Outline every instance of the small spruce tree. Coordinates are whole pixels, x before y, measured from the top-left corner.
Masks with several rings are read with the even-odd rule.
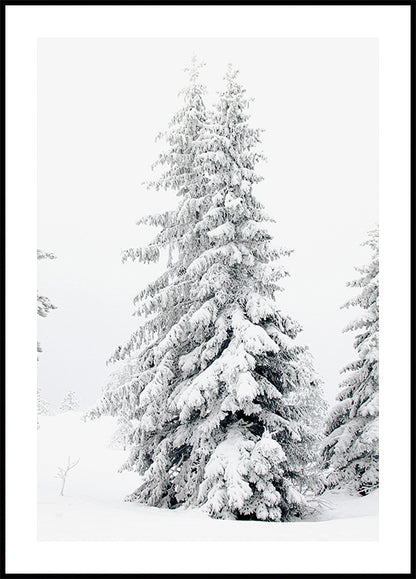
[[[117,418],[117,429],[114,433],[111,439],[109,447],[124,450],[128,449],[132,427],[131,422],[129,417],[129,413],[124,412],[120,412]]]
[[[65,413],[65,412],[74,411],[78,410],[80,408],[80,404],[75,392],[73,391],[69,391],[64,397],[60,407],[60,412]]]
[[[359,358],[348,365],[342,370],[347,376],[340,386],[341,390],[337,397],[339,401],[331,411],[327,422],[326,435],[323,448],[324,467],[327,471],[327,483],[330,488],[345,488],[363,495],[377,488],[379,484],[379,309],[379,269],[378,228],[369,232],[367,241],[363,244],[371,248],[372,258],[368,265],[357,269],[361,276],[347,285],[361,289],[359,295],[346,303],[344,307],[359,307],[363,311],[358,319],[350,323],[344,330],[355,332],[354,346]]]
[[[39,387],[37,390],[37,411],[38,415],[49,415],[50,413],[50,405],[48,401],[44,399],[41,395],[41,390]]]
[[[112,407],[110,401],[114,393],[131,381],[136,375],[135,363],[128,358],[117,363],[117,369],[110,376],[107,385],[104,387],[103,392],[107,407]],[[131,436],[134,431],[134,427],[131,420],[131,412],[125,410],[121,408],[117,408],[116,419],[117,417],[117,429],[113,434],[109,443],[109,447],[125,450],[129,447],[131,440]],[[103,410],[99,407],[94,407],[88,410],[84,417],[84,420],[98,418],[101,414]]]
[[[53,305],[48,297],[40,295],[38,291],[37,296],[37,314],[41,317],[46,317],[50,310],[57,308]],[[55,255],[51,253],[45,252],[37,249],[37,260],[48,259],[56,259]],[[37,351],[38,353],[42,352],[41,344],[37,341]]]

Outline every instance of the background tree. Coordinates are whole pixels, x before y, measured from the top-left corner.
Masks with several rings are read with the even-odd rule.
[[[71,464],[71,460],[69,456],[68,459],[67,464],[63,467],[58,467],[57,473],[54,478],[58,478],[62,480],[60,491],[60,496],[64,496],[64,490],[66,482],[67,477],[70,470],[71,470],[77,466],[80,460],[79,458],[73,462]]]
[[[343,487],[364,495],[378,487],[379,483],[379,250],[378,245],[379,233],[378,228],[369,232],[367,241],[363,244],[371,248],[372,258],[368,265],[356,270],[361,274],[359,278],[347,285],[361,290],[358,296],[346,303],[344,307],[359,307],[362,312],[359,318],[349,324],[344,330],[355,332],[354,346],[358,355],[358,359],[345,367],[342,372],[348,375],[340,386],[341,390],[337,398],[339,402],[331,412],[327,423],[326,436],[323,449],[324,465],[328,472],[327,480],[329,487]]]
[[[37,296],[37,314],[42,317],[46,317],[50,310],[57,308],[53,305],[48,297],[40,295],[38,291]],[[48,259],[56,259],[56,256],[54,254],[46,252],[37,249],[37,260]],[[37,342],[37,353],[43,352],[39,342]]]
[[[142,484],[128,499],[158,506],[202,505],[215,517],[284,520],[307,512],[305,489],[316,488],[320,481],[317,472],[318,427],[324,406],[319,386],[307,349],[294,342],[301,327],[278,308],[275,296],[280,289],[279,280],[288,274],[278,261],[290,252],[273,248],[265,224],[270,220],[252,193],[253,186],[261,180],[254,168],[262,156],[254,150],[260,141],[260,132],[249,127],[247,114],[248,102],[232,68],[227,71],[225,88],[213,113],[207,113],[202,98],[204,91],[198,80],[198,68],[194,62],[190,72],[190,86],[184,93],[185,105],[174,118],[166,137],[170,149],[158,159],[168,169],[152,186],[174,189],[181,199],[177,209],[139,221],[162,228],[148,247],[126,251],[125,257],[145,262],[159,259],[161,248],[169,248],[168,269],[160,278],[146,287],[136,298],[137,314],[146,319],[125,347],[119,347],[112,359],[119,360],[128,356],[135,362],[135,377],[104,396],[95,414],[128,412],[131,421],[137,424],[131,437],[132,453],[125,466],[143,475]]]
[[[37,390],[37,405],[38,415],[49,415],[50,413],[50,405],[48,401],[44,399],[41,395],[41,390],[39,387]]]
[[[110,444],[112,448],[120,449],[125,451],[128,448],[131,434],[132,432],[132,426],[131,422],[129,418],[129,414],[125,412],[121,412],[117,418],[117,429],[114,433],[111,439]]]
[[[70,391],[65,394],[65,395],[60,407],[60,411],[63,412],[75,411],[79,409],[80,407],[80,403],[74,391]]]
[[[117,391],[136,377],[136,364],[128,358],[117,363],[117,370],[111,374],[108,383],[104,389],[103,394],[106,398],[108,405],[113,393]],[[120,407],[117,413],[117,429],[109,442],[110,447],[126,450],[131,442],[131,436],[134,429],[130,419],[130,412],[124,410]],[[100,408],[94,408],[85,413],[84,420],[98,418],[101,414]]]
[[[50,413],[50,406],[48,401],[41,397],[41,390],[38,386],[37,393],[37,416],[38,414],[37,426],[38,430],[40,427],[39,420],[39,416],[44,415],[49,415]]]

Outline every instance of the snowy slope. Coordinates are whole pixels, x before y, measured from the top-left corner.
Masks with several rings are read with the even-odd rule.
[[[293,523],[281,523],[213,520],[199,510],[178,509],[170,511],[122,501],[124,497],[138,486],[139,476],[130,472],[117,473],[126,455],[123,451],[108,448],[108,443],[116,427],[113,418],[104,418],[91,422],[82,422],[82,413],[70,412],[53,416],[41,416],[38,434],[38,540],[119,540],[123,541],[144,540],[211,540],[215,541],[234,540],[378,540],[378,491],[367,497],[352,497],[345,493],[333,492],[323,495],[327,507],[313,520]],[[59,496],[60,480],[54,477],[58,467],[66,464],[69,455],[71,460],[80,459],[79,464],[69,472],[63,497]]]

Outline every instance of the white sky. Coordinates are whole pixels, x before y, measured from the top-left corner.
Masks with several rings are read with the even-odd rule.
[[[109,371],[104,362],[117,346],[125,341],[138,324],[133,316],[133,296],[163,269],[163,265],[121,264],[121,250],[142,245],[154,232],[149,228],[139,228],[134,224],[141,215],[157,212],[176,203],[175,193],[149,192],[140,184],[152,176],[150,167],[164,143],[154,141],[180,105],[178,94],[186,79],[182,71],[193,53],[207,62],[201,78],[207,82],[210,100],[220,88],[227,63],[232,62],[240,71],[240,80],[254,100],[251,109],[253,126],[264,128],[262,149],[269,160],[258,168],[265,180],[256,187],[257,195],[277,222],[271,228],[277,244],[296,249],[286,264],[292,276],[284,281],[285,291],[278,297],[282,308],[304,326],[298,340],[310,347],[328,399],[332,401],[337,393],[340,368],[353,358],[352,336],[341,331],[354,312],[339,309],[355,292],[345,284],[356,276],[354,267],[369,261],[368,250],[359,246],[378,219],[378,45],[375,39],[311,39],[145,39],[39,40],[38,65],[38,248],[56,253],[58,260],[38,262],[38,288],[59,307],[45,319],[39,319],[39,338],[44,349],[38,364],[39,384],[45,397],[58,405],[67,390],[75,390],[84,406],[92,405],[99,396]]]

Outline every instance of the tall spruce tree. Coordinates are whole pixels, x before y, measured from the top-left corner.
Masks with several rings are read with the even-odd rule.
[[[136,375],[114,390],[105,392],[93,415],[128,413],[133,426],[130,437],[131,455],[125,467],[143,474],[140,487],[127,499],[158,506],[203,505],[213,517],[286,520],[308,510],[304,490],[320,483],[314,467],[317,457],[317,429],[324,407],[319,386],[307,349],[294,342],[300,326],[281,312],[275,299],[280,279],[288,274],[278,262],[289,251],[273,249],[265,224],[269,219],[251,191],[260,178],[254,170],[261,156],[255,150],[260,140],[259,131],[249,128],[247,108],[249,104],[232,68],[227,71],[225,88],[213,113],[208,113],[203,102],[204,88],[199,81],[199,68],[194,61],[190,71],[190,85],[184,92],[184,106],[174,118],[166,135],[169,148],[158,160],[167,168],[154,187],[175,190],[181,199],[177,209],[139,221],[161,227],[153,242],[140,250],[128,250],[124,257],[146,262],[159,259],[160,248],[170,248],[167,272],[140,292],[136,299],[137,311],[145,320],[126,346],[118,348],[112,360],[117,361],[129,356],[135,363]]]
[[[367,266],[355,269],[361,274],[359,278],[347,285],[356,288],[361,288],[359,295],[346,303],[344,307],[359,307],[362,311],[360,317],[348,325],[344,330],[355,332],[354,346],[358,355],[358,359],[345,367],[342,372],[347,374],[346,379],[340,384],[341,390],[338,396],[338,402],[329,415],[323,449],[324,465],[328,473],[328,486],[346,488],[364,495],[378,487],[379,483],[379,309],[379,252],[378,245],[379,233],[377,228],[368,233],[368,239],[362,244],[370,247],[372,254],[371,261]]]

